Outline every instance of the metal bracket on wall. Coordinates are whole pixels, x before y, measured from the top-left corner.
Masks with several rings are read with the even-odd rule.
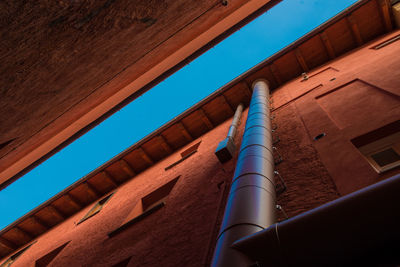
[[[285,220],[289,219],[289,218],[286,212],[285,211],[282,206],[277,204],[276,207],[276,209],[282,212],[285,217]]]
[[[274,164],[276,165],[280,164],[283,160],[282,156],[281,155],[278,151],[276,147],[273,147],[273,149],[276,153],[278,155],[278,159],[276,160],[274,160]]]
[[[273,139],[273,145],[274,145],[280,142],[280,139],[278,135]]]
[[[283,178],[278,171],[274,171],[275,176],[278,177],[280,183],[276,183],[276,187],[275,185],[277,195],[279,195],[283,193],[285,190],[286,192],[287,187],[285,182]]]

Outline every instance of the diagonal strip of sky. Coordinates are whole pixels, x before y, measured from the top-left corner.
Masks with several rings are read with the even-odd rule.
[[[122,109],[93,129],[9,186],[0,192],[0,230],[50,198],[155,130],[239,75],[283,48],[340,12],[357,1],[353,0],[337,0],[333,1],[319,0],[285,0],[238,31],[210,50]]]

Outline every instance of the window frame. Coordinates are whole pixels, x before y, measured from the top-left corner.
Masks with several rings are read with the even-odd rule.
[[[67,242],[66,242],[59,246],[53,249],[47,253],[36,260],[35,259],[35,263],[34,267],[42,267],[47,266],[51,263],[52,263],[55,258],[60,254],[71,241],[71,240]],[[47,260],[47,264],[43,263],[43,261],[46,262]]]
[[[78,225],[82,223],[92,217],[99,213],[103,208],[110,200],[112,197],[116,192],[117,191],[114,191],[96,202],[90,210],[75,224]],[[104,201],[104,203],[102,203],[100,202]],[[98,209],[95,211],[93,210]]]
[[[181,176],[181,175],[175,177],[139,199],[135,205],[127,215],[121,224],[114,230],[107,234],[110,237],[112,237],[123,231],[128,228],[135,223],[140,221],[165,206],[168,198]],[[148,200],[153,198],[155,199],[148,204]],[[161,194],[161,197],[157,197],[157,193],[158,194]],[[163,192],[164,189],[167,192]],[[155,195],[156,197],[152,197]]]
[[[31,243],[23,248],[19,250],[15,253],[7,258],[6,259],[3,263],[0,264],[0,267],[8,267],[10,266],[21,256],[35,243],[37,242],[36,240]]]
[[[164,168],[165,172],[166,171],[174,167],[185,160],[193,155],[198,152],[198,149],[202,141],[201,139],[200,141],[192,145],[180,153],[181,157],[182,158]]]
[[[376,162],[372,156],[389,149],[393,149],[399,156],[400,154],[400,132],[397,132],[377,140],[369,143],[362,146],[358,147],[359,150],[367,160],[370,165],[371,165],[376,172],[381,173],[385,172],[400,166],[400,159],[391,163],[381,166]]]

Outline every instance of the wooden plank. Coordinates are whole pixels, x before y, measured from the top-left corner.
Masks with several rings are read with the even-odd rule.
[[[148,164],[153,165],[154,163],[153,159],[151,157],[142,147],[138,147],[136,150],[140,153],[139,154]]]
[[[352,15],[350,15],[346,17],[348,24],[350,27],[350,29],[354,38],[355,39],[358,46],[361,46],[364,42],[361,36],[360,31],[358,25],[356,21]]]
[[[301,67],[303,71],[304,72],[308,72],[309,70],[309,68],[302,54],[300,49],[298,48],[296,48],[294,52],[295,52],[295,54],[297,61]]]
[[[82,209],[83,205],[83,204],[74,197],[67,193],[66,195],[65,193],[65,196],[69,203],[73,206],[78,210]]]
[[[46,209],[50,210],[50,212],[63,219],[63,220],[66,219],[67,216],[64,214],[59,210],[55,207],[51,205],[50,205],[46,207],[48,208]]]
[[[86,181],[87,182],[83,183],[86,187],[87,190],[90,195],[91,195],[96,199],[98,199],[101,195],[94,186],[89,183]]]
[[[213,129],[214,127],[214,126],[207,115],[201,107],[199,110],[198,108],[198,113],[199,113],[202,120],[209,130]]]
[[[48,224],[41,219],[36,216],[37,215],[32,215],[31,217],[33,221],[41,226],[46,229],[48,229],[51,227]]]
[[[378,0],[378,4],[380,7],[380,11],[386,31],[389,32],[393,29],[393,26],[390,14],[391,6],[388,0]]]
[[[220,98],[223,104],[225,104],[233,115],[234,112],[234,108],[228,100],[225,95],[222,94]]]
[[[246,80],[244,80],[243,79],[242,84],[245,89],[244,92],[247,98],[247,100],[249,100],[250,102],[252,94],[252,90],[250,86]]]
[[[277,85],[277,87],[283,83],[282,80],[281,76],[279,72],[279,71],[274,63],[272,63],[269,67],[271,72],[273,76],[276,81]]]
[[[330,59],[334,59],[336,56],[336,55],[331,42],[328,37],[328,34],[327,36],[326,32],[321,32],[319,35],[328,54],[330,58]]]
[[[135,176],[136,174],[136,173],[133,169],[128,162],[123,159],[122,158],[119,162],[121,167],[123,171],[131,177]]]
[[[165,151],[165,152],[169,153],[169,154],[173,152],[173,148],[171,146],[167,141],[165,137],[161,134],[157,137],[157,139],[159,143],[163,148]]]
[[[14,229],[21,233],[26,238],[30,240],[34,239],[34,236],[33,235],[29,233],[25,230],[19,226],[15,226]]]
[[[187,140],[187,141],[191,142],[194,139],[183,124],[182,122],[178,122],[176,125],[183,135]]]
[[[3,237],[0,237],[0,244],[7,248],[11,250],[16,250],[18,247],[18,245],[11,241]]]
[[[104,171],[102,171],[101,174],[104,178],[106,180],[113,185],[114,188],[118,187],[118,183],[108,172]]]

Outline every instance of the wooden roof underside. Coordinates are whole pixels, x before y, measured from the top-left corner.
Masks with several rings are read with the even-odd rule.
[[[210,46],[218,42],[261,12],[265,11],[281,0],[230,0],[228,5],[224,5],[222,0],[107,0],[85,1],[41,1],[3,0],[0,4],[0,85],[0,190],[9,184],[110,115],[203,52]]]
[[[107,163],[97,169],[12,224],[0,232],[0,258],[9,255],[30,242],[42,234],[135,176],[190,142],[204,134],[232,116],[237,105],[242,102],[247,106],[251,96],[251,90],[249,86],[254,80],[261,77],[269,80],[273,88],[277,88],[286,82],[343,54],[375,38],[392,30],[391,18],[386,15],[389,10],[388,2],[379,0],[366,0],[356,4],[328,22],[313,31],[283,50],[237,78],[173,120],[140,141]]]

